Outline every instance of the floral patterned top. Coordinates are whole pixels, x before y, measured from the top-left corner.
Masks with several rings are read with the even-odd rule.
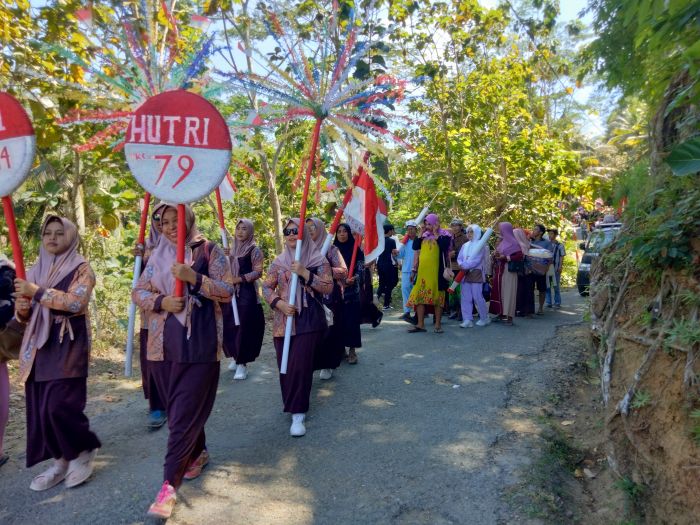
[[[286,320],[286,316],[274,307],[279,300],[289,301],[289,289],[291,278],[291,272],[287,271],[282,267],[273,262],[270,267],[262,285],[263,296],[267,303],[272,307],[274,312],[273,327],[273,337],[284,337]],[[312,275],[310,284],[306,285],[303,278],[299,277],[299,285],[304,287],[307,294],[317,292],[322,295],[330,294],[333,289],[333,275],[329,262],[324,262],[322,266],[315,268],[308,268]],[[295,335],[295,316],[292,326],[292,335]]]
[[[197,272],[197,281],[195,285],[188,284],[189,297],[193,298],[200,295],[214,301],[215,320],[217,329],[217,353],[219,360],[223,352],[223,318],[220,303],[230,303],[233,292],[232,276],[228,259],[221,248],[211,242],[212,247],[208,262],[208,276]],[[165,323],[169,313],[161,309],[162,302],[165,297],[151,282],[155,269],[149,264],[145,269],[132,293],[132,300],[145,311],[148,330],[148,338],[147,359],[151,361],[164,361],[163,343]],[[209,243],[205,242],[194,248],[193,258],[196,264],[199,258],[206,257],[204,247]],[[192,302],[188,300],[186,308],[191,312]]]

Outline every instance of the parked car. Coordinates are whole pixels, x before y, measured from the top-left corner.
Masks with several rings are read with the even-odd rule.
[[[584,251],[578,267],[577,276],[577,287],[580,295],[585,296],[589,294],[591,264],[599,257],[601,251],[606,247],[611,244],[621,229],[623,225],[622,223],[600,223],[591,231],[587,241],[579,243],[579,248]]]

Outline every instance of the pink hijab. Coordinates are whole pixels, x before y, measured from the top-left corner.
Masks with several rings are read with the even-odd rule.
[[[318,240],[313,240],[316,246],[320,251],[326,239],[327,234],[325,224],[321,219],[317,218],[311,218],[307,220],[309,220],[313,223],[315,227],[317,232],[319,233]]]
[[[156,247],[161,236],[161,234],[156,228],[153,219],[154,215],[160,214],[162,219],[162,214],[167,206],[163,201],[155,206],[151,214],[151,218],[149,234],[145,241],[145,253],[150,254]]]
[[[307,236],[302,244],[300,262],[306,268],[314,268],[322,266],[326,260],[321,254],[319,249],[311,239]],[[273,262],[284,269],[286,278],[291,280],[291,266],[294,261],[294,251],[285,243],[283,251]],[[302,286],[297,286],[295,306],[301,307],[306,306],[303,301]],[[286,224],[292,223],[299,227],[299,219],[294,218],[288,220]]]
[[[513,232],[516,239],[520,247],[523,254],[527,254],[530,248],[530,241],[522,228],[516,228]]]
[[[439,224],[439,219],[437,215],[433,213],[426,215],[425,222],[430,226],[434,226]],[[437,238],[431,230],[425,229],[421,236],[423,239],[432,240],[436,240]],[[451,235],[450,232],[444,229],[438,229],[438,235],[440,236]]]
[[[54,215],[48,215],[40,229],[42,238],[48,223],[58,221],[63,225],[66,250],[55,256],[46,251],[42,243],[39,254],[39,260],[27,271],[27,281],[32,282],[44,289],[52,288],[56,286],[79,266],[87,261],[78,252],[79,239],[77,228],[74,223],[67,219]],[[29,322],[25,330],[20,353],[20,365],[23,370],[22,376],[26,381],[37,350],[41,348],[47,343],[51,327],[52,315],[49,308],[34,304]]]
[[[175,290],[175,280],[172,275],[171,268],[177,260],[177,246],[168,239],[165,235],[161,235],[155,250],[150,255],[147,267],[152,267],[152,275],[150,282],[161,294],[172,295]],[[194,213],[189,205],[185,205],[185,220],[187,232],[186,236],[185,263],[190,265],[194,263],[191,246],[205,239],[196,227],[196,221]],[[188,306],[179,313],[173,315],[186,327]],[[161,211],[162,216],[169,209],[178,210],[175,205],[166,204]],[[184,287],[186,297],[188,287]]]
[[[246,218],[242,218],[236,223],[236,227],[242,223],[248,227],[249,235],[244,241],[240,242],[235,238],[234,241],[230,256],[229,257],[231,263],[232,273],[233,277],[239,277],[240,269],[239,258],[247,256],[256,246],[254,231],[254,225],[252,221]],[[240,289],[240,285],[235,285],[236,293],[238,293]]]
[[[502,255],[508,256],[523,250],[514,235],[512,223],[506,222],[501,222],[499,225],[499,231],[502,239],[495,249]]]

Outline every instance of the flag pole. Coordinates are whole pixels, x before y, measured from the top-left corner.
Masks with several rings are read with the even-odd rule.
[[[295,251],[295,262],[299,261],[301,257],[308,196],[311,177],[315,163],[323,117],[317,117],[315,126],[313,132],[308,164],[306,172],[304,188],[300,212],[300,222],[298,230],[298,238]],[[293,315],[287,317],[286,324],[282,356],[280,366],[280,374],[286,374],[288,361],[293,319]],[[289,304],[296,305],[296,292],[298,284],[298,275],[292,272],[290,287]]]
[[[134,346],[136,311],[136,305],[132,298],[129,308],[128,317],[127,344],[125,360],[125,377],[131,377],[132,373],[132,362]],[[142,251],[144,250],[145,238],[145,233],[150,205],[151,193],[145,192],[143,206],[141,213],[139,231],[137,241],[137,246]],[[136,288],[139,279],[141,274],[143,255],[136,255],[134,265],[132,284],[132,290]]]
[[[355,268],[358,250],[362,240],[362,236],[357,232],[355,235],[355,242],[353,248],[353,252],[350,265],[348,271],[348,275],[352,278]]]
[[[347,189],[341,205],[336,212],[328,233],[321,250],[322,255],[326,255],[329,249],[334,236],[336,232],[345,209],[352,197],[352,192],[369,159],[370,153],[365,151],[362,162],[358,168],[358,173],[353,178],[350,185]]]

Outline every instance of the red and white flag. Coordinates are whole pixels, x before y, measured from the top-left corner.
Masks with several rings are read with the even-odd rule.
[[[238,190],[229,173],[227,173],[219,187],[219,189],[222,200],[234,200],[235,194]]]
[[[352,192],[352,197],[345,208],[344,215],[353,232],[360,233],[364,238],[363,248],[366,263],[372,262],[383,252],[385,243],[383,226],[387,215],[386,205],[377,195],[374,182],[362,165],[358,169],[359,176]]]

